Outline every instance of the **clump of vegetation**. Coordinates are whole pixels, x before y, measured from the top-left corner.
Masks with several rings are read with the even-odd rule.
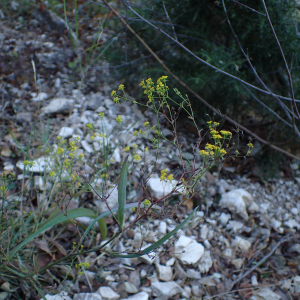
[[[142,129],[133,131],[132,135],[144,138],[147,142],[141,150],[136,144],[116,145],[123,148],[123,152],[126,156],[119,171],[113,167],[112,155],[115,149],[110,146],[109,139],[112,135],[124,134],[124,121],[121,115],[116,117],[116,126],[108,133],[103,123],[102,131],[96,131],[92,123],[86,124],[91,140],[101,145],[96,154],[102,158],[99,171],[91,177],[81,172],[88,162],[76,144],[77,139],[68,141],[58,135],[57,144],[41,148],[44,153],[43,175],[40,179],[43,187],[43,196],[37,191],[38,198],[37,207],[25,205],[26,188],[36,177],[33,172],[34,162],[28,159],[24,161],[23,185],[20,191],[15,189],[18,180],[12,174],[6,175],[4,171],[1,176],[1,208],[0,231],[1,237],[0,260],[0,274],[7,293],[13,293],[19,297],[23,293],[32,298],[31,286],[44,297],[44,287],[76,278],[91,266],[84,259],[92,251],[98,251],[106,255],[121,257],[138,257],[144,255],[154,257],[159,248],[179,230],[190,223],[197,208],[178,226],[155,243],[147,248],[134,253],[119,253],[112,250],[107,250],[106,246],[129,228],[140,222],[147,216],[151,218],[171,217],[176,209],[196,193],[199,180],[207,170],[230,156],[232,152],[237,150],[236,145],[231,143],[232,133],[228,131],[218,130],[219,123],[215,121],[207,121],[212,143],[202,144],[201,131],[197,124],[188,98],[175,89],[178,101],[170,97],[167,82],[167,76],[162,76],[155,82],[150,78],[140,83],[149,102],[143,104],[129,98],[126,94],[124,85],[120,85],[118,91],[113,91],[112,96],[117,106],[120,101],[131,101],[147,107],[156,114],[156,125],[146,121]],[[174,170],[160,169],[160,181],[171,188],[162,197],[156,198],[147,193],[146,184],[151,174],[158,171],[155,163],[163,151],[162,142],[170,144],[178,153],[176,158],[181,167],[182,173],[175,181]],[[177,134],[176,119],[179,109],[183,110],[193,122],[199,133],[199,139],[195,143],[194,160],[185,160]],[[139,167],[143,185],[143,192],[137,202],[127,203],[127,193],[131,176]],[[79,196],[92,193],[107,205],[107,211],[100,213],[95,209],[78,207]],[[64,227],[63,223],[71,224],[75,230],[69,242],[62,246],[58,240],[59,234]],[[107,226],[104,218],[110,215],[120,229],[107,239]],[[167,120],[173,128],[174,139],[170,140],[162,134],[161,119]],[[114,189],[118,189],[118,207],[110,207],[107,200]],[[83,216],[91,218],[89,225],[81,224],[78,218]],[[129,211],[135,215],[135,220],[129,224],[126,220]],[[151,172],[147,172],[147,161],[155,159]],[[176,205],[170,205],[174,195],[182,195]],[[99,227],[102,243],[94,238],[97,234],[96,222]],[[52,277],[56,269],[61,271],[55,274],[63,274],[60,279]],[[104,121],[105,111],[99,114],[100,120]],[[253,146],[249,144],[245,155],[249,154]],[[53,236],[46,234],[50,229],[57,234]],[[68,208],[73,204],[77,202],[77,208]],[[86,239],[91,239],[91,243],[85,243]]]

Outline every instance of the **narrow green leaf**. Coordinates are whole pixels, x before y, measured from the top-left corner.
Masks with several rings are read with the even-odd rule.
[[[79,208],[68,211],[67,217],[63,214],[62,214],[45,223],[34,233],[12,250],[8,257],[9,260],[22,248],[30,241],[37,236],[47,230],[60,223],[62,223],[78,217],[82,217],[84,216],[88,217],[95,218],[95,214],[92,210],[84,208]]]
[[[99,229],[103,240],[105,240],[107,237],[107,226],[106,222],[104,218],[102,218],[98,220]]]
[[[118,205],[119,203],[118,212],[118,218],[120,230],[121,232],[123,228],[124,216],[124,208],[126,200],[126,193],[127,179],[128,167],[129,165],[128,156],[127,156],[123,163],[120,175],[120,179],[118,187]]]
[[[140,253],[129,254],[121,255],[123,254],[108,253],[108,254],[116,257],[127,258],[133,258],[142,256],[151,252],[160,246],[171,237],[180,229],[187,223],[189,222],[194,215],[198,207],[196,207],[192,213],[179,225],[173,230],[166,235],[158,241],[156,242],[152,245],[141,251],[140,252]]]
[[[47,299],[40,288],[36,285],[35,284],[31,279],[30,281],[34,287],[38,292],[43,299],[46,300],[47,300]]]

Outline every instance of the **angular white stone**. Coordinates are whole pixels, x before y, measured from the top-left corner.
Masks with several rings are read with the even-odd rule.
[[[163,300],[163,299],[166,300],[182,292],[182,288],[175,282],[173,281],[169,281],[171,282],[154,282],[151,284],[151,288],[154,296],[158,297]]]
[[[33,159],[34,164],[31,168],[27,167],[26,166],[26,170],[30,172],[43,173],[50,170],[51,164],[52,166],[53,161],[51,161],[51,158],[41,157],[34,160]],[[24,170],[24,165],[22,161],[18,161],[16,165],[20,170]]]
[[[222,212],[220,216],[219,215],[219,220],[222,225],[225,226],[227,223],[230,218],[231,220],[231,215],[229,214],[225,214],[227,213]]]
[[[55,99],[54,99],[46,106],[41,109],[41,115],[47,114],[58,113],[69,112],[73,106],[74,104],[74,100],[70,100],[65,98],[57,98]]]
[[[248,210],[252,213],[260,212],[259,211],[260,209],[258,205],[254,202],[252,202],[248,208]]]
[[[170,258],[166,263],[166,266],[172,266],[175,262],[175,258],[174,257]]]
[[[100,287],[97,292],[102,296],[103,300],[117,300],[121,297],[113,290],[111,289],[113,288],[107,287]]]
[[[158,264],[156,264],[156,269],[158,274],[159,280],[166,281],[171,281],[173,277],[173,275],[172,268],[169,266],[165,266]]]
[[[129,297],[127,298],[121,299],[124,300],[148,300],[149,298],[149,294],[146,292],[141,292],[137,294]]]
[[[172,191],[178,182],[179,181],[173,180],[171,182],[169,181],[161,181],[160,178],[150,178],[147,184],[150,190],[151,196],[156,197],[154,198],[159,199],[163,197]],[[183,191],[183,189],[180,190]]]
[[[272,219],[270,223],[271,227],[276,231],[278,231],[279,227],[281,226],[281,222],[275,219]]]
[[[34,92],[35,93],[31,93],[32,98],[31,100],[35,102],[47,100],[46,99],[49,97],[47,93],[43,92],[41,92],[38,94]]]
[[[197,242],[191,238],[186,236],[181,236],[177,242],[175,244],[175,257],[176,257],[181,260],[184,264],[193,264],[199,261],[200,259],[204,254],[204,249],[203,245]]]
[[[293,219],[289,219],[289,220],[284,222],[284,225],[292,229],[293,228],[295,227],[296,228],[299,230],[300,229],[300,225],[297,221]]]
[[[125,290],[127,293],[136,294],[138,291],[137,287],[133,284],[129,282],[125,282],[124,284],[125,288]]]
[[[81,140],[81,144],[85,151],[89,153],[93,153],[94,151],[94,149],[92,147],[87,141],[83,140],[82,142]]]
[[[200,272],[193,269],[187,269],[186,273],[189,278],[196,279],[201,279],[201,274]]]
[[[158,229],[160,233],[165,234],[166,234],[167,230],[167,225],[165,221],[161,221],[159,224]]]
[[[245,239],[242,238],[238,236],[236,236],[234,240],[232,242],[232,247],[236,247],[240,248],[240,249],[245,251],[249,250],[250,246],[251,248],[251,243]]]
[[[64,291],[62,291],[58,294],[54,295],[48,295],[50,294],[45,295],[45,298],[48,300],[72,300],[72,299],[69,295],[68,297],[68,293]]]
[[[205,251],[204,254],[200,260],[199,263],[198,267],[201,273],[207,273],[210,269],[212,266],[213,262],[211,258],[210,251]]]
[[[251,284],[254,286],[258,285],[258,283],[256,275],[252,275],[251,278]]]
[[[238,258],[239,259],[232,260],[232,264],[234,265],[236,269],[241,269],[241,267],[242,267],[244,263],[244,259]]]
[[[233,220],[231,222],[230,220],[226,227],[226,229],[233,230],[233,232],[236,232],[243,227],[244,224],[240,222]]]
[[[254,291],[252,297],[251,295],[250,300],[280,300],[281,298],[281,296],[280,296],[271,290],[272,289],[267,288],[263,288],[257,291]]]
[[[115,162],[120,163],[121,161],[120,149],[118,148],[117,147],[112,155],[112,158]]]
[[[70,127],[63,127],[60,129],[59,136],[60,136],[65,139],[70,137],[72,136],[74,132],[74,128]]]
[[[221,198],[220,204],[222,208],[227,208],[231,211],[240,215],[243,219],[248,220],[248,215],[246,209],[247,206],[250,206],[253,201],[253,199],[252,195],[245,190],[243,189],[235,189],[223,194]]]
[[[102,300],[102,298],[100,294],[94,293],[78,293],[80,294],[75,294],[73,298],[73,300]]]

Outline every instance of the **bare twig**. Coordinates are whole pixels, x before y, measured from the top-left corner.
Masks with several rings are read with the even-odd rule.
[[[235,32],[231,24],[227,11],[224,0],[222,0],[223,7],[227,20],[227,22],[230,28],[232,33],[235,38],[238,45],[243,55],[246,59],[252,71],[265,90],[269,91],[274,98],[275,98],[280,106],[286,114],[289,120],[293,121],[295,116],[293,112],[270,90],[257,73],[256,69],[255,69],[250,60],[248,55],[245,52],[240,42],[238,37]],[[275,115],[279,117],[284,123],[290,125],[288,126],[293,127],[298,136],[300,137],[300,133],[295,125],[294,121],[292,126],[291,124],[290,124],[285,121],[272,111]],[[259,100],[247,89],[252,96],[256,100],[266,108],[270,109],[268,111],[272,110],[265,105]],[[292,117],[290,115],[291,113]]]
[[[272,256],[275,251],[282,243],[291,239],[293,238],[289,235],[280,239],[280,241],[272,248],[270,252],[266,255],[258,262],[251,268],[243,274],[238,277],[237,279],[232,282],[229,288],[230,291],[233,287],[235,285],[251,273],[262,264],[271,256]]]
[[[166,14],[166,16],[168,20],[172,27],[173,33],[176,40],[178,41],[178,39],[176,35],[175,29],[170,19],[167,11],[165,5],[164,0],[163,3],[164,10]]]
[[[227,76],[252,88],[265,94],[271,95],[275,95],[277,97],[281,99],[291,101],[295,101],[289,97],[286,97],[278,95],[271,93],[270,92],[257,87],[237,77],[218,68],[202,59],[196,55],[182,44],[160,28],[156,26],[151,22],[147,20],[140,15],[134,10],[132,8],[125,0],[122,0],[125,6],[128,8],[143,21],[163,34],[174,42],[188,53],[197,60],[201,62],[207,66]],[[118,15],[120,19],[123,23],[122,18],[118,12]],[[103,2],[108,4],[106,0],[103,0]],[[296,102],[300,102],[300,100],[295,100]],[[114,12],[116,10],[112,8]],[[126,24],[129,26],[127,23]]]
[[[262,1],[266,15],[266,17],[267,19],[273,34],[279,49],[283,60],[288,78],[290,89],[291,96],[293,103],[293,107],[298,119],[300,119],[300,115],[296,104],[295,101],[293,87],[292,79],[290,71],[282,48],[273,26],[270,18],[268,12],[266,5],[264,0],[262,0]]]
[[[261,13],[258,11],[250,7],[235,0],[231,0],[231,1],[236,3],[252,11],[253,12],[254,12],[263,16],[265,16],[265,14]]]
[[[277,151],[282,153],[291,158],[298,160],[300,160],[300,158],[268,142],[261,138],[251,131],[225,115],[221,114],[219,110],[216,109],[207,102],[188,86],[183,82],[174,74],[170,70],[153,51],[141,37],[133,30],[114,8],[110,6],[106,0],[102,0],[104,4],[106,4],[109,9],[120,18],[120,20],[142,44],[152,55],[165,70],[171,76],[188,91],[196,98],[204,104],[209,108],[215,113],[242,130],[263,144],[264,144]],[[286,98],[284,99],[291,100],[290,98]],[[268,93],[268,92],[261,90],[264,92]],[[250,85],[247,83],[248,87]],[[278,97],[282,99],[282,97]]]

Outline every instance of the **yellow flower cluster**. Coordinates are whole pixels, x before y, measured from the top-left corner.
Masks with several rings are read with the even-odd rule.
[[[140,161],[141,160],[141,156],[137,154],[136,153],[133,157],[134,160],[136,161]]]
[[[150,103],[153,102],[154,98],[154,93],[156,93],[160,96],[162,96],[166,94],[169,88],[168,87],[166,84],[167,78],[167,76],[163,76],[157,79],[156,86],[150,77],[146,81],[146,83],[143,79],[140,84],[140,85],[144,90],[144,95],[145,93],[148,97]]]
[[[64,164],[67,169],[70,167],[72,163],[71,163],[70,159],[66,159],[63,161],[63,166]]]
[[[29,166],[30,168],[36,163],[32,161],[25,160],[24,162],[23,160],[23,164],[25,167]]]
[[[119,124],[123,122],[123,120],[121,116],[119,114],[118,117],[116,119],[117,123]]]
[[[64,153],[64,149],[60,147],[56,149],[58,150],[56,152],[58,155]]]
[[[163,76],[159,78],[158,78],[157,82],[156,91],[159,95],[164,95],[168,90],[169,89],[167,85],[166,86],[166,81],[168,77],[169,76]]]
[[[147,207],[149,207],[151,203],[151,201],[147,199],[146,198],[143,202],[143,204]]]
[[[162,181],[167,180],[172,181],[173,179],[173,175],[171,174],[167,176],[168,170],[166,169],[162,170],[161,173],[160,180]]]
[[[89,129],[93,129],[93,124],[92,123],[88,123],[87,125],[86,123],[86,127]]]
[[[140,129],[138,132],[137,130],[133,132],[133,136],[137,136],[141,134],[145,134],[147,132],[144,132]]]
[[[208,121],[207,123],[209,127],[209,129],[213,139],[214,139],[215,145],[210,144],[206,144],[205,149],[206,150],[201,150],[199,151],[200,155],[207,158],[208,157],[216,158],[218,156],[222,157],[227,153],[225,149],[222,148],[226,139],[230,140],[232,136],[232,133],[228,131],[222,130],[220,132],[215,129],[221,124],[217,122]]]

